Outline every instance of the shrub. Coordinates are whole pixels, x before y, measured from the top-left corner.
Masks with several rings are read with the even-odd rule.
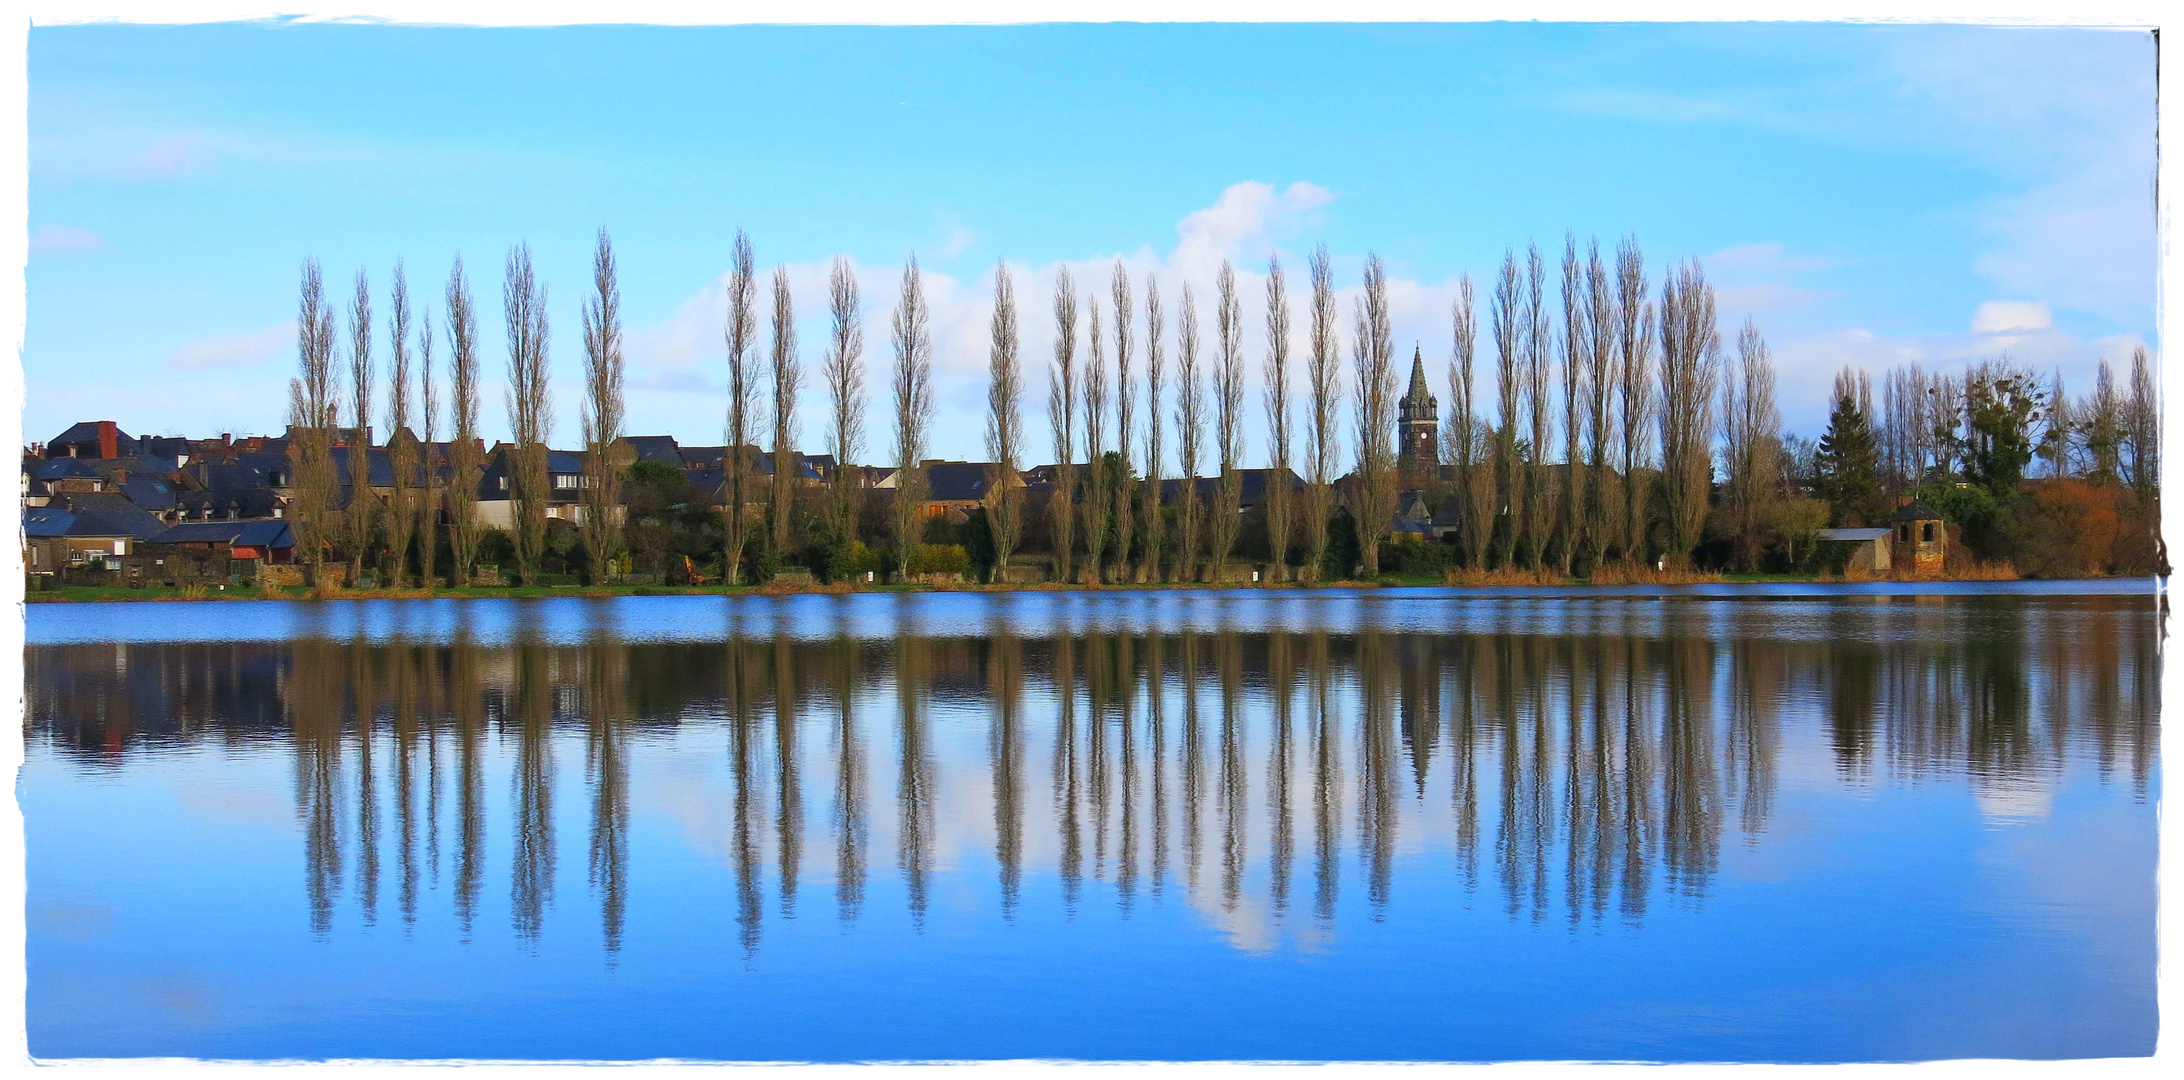
[[[2112,566],[2121,527],[2113,492],[2074,480],[2055,480],[2040,484],[2036,490],[2013,500],[2002,516],[2002,530],[2012,542],[2018,567],[2026,576],[2045,578],[2082,577],[2107,573]]]
[[[908,571],[912,574],[948,574],[968,575],[972,566],[967,549],[960,545],[918,544],[913,550],[908,561]]]

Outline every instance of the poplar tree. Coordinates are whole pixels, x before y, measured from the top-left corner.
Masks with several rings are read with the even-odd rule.
[[[1188,282],[1182,286],[1178,323],[1178,377],[1176,417],[1178,444],[1180,534],[1177,557],[1177,577],[1184,581],[1196,581],[1200,547],[1200,503],[1196,482],[1204,434],[1204,382],[1198,367],[1199,333],[1193,293]]]
[[[520,244],[509,252],[504,277],[504,311],[508,344],[509,388],[507,401],[514,443],[510,487],[515,515],[514,544],[521,581],[536,584],[546,541],[546,512],[549,500],[547,457],[551,434],[550,391],[548,382],[549,334],[546,287],[537,282],[527,244]]]
[[[830,269],[830,335],[823,373],[828,388],[830,425],[828,448],[836,463],[831,477],[830,524],[840,542],[846,543],[854,538],[858,487],[857,466],[852,464],[861,449],[865,406],[863,340],[858,282],[849,260],[837,256]]]
[[[1475,385],[1476,329],[1474,284],[1468,273],[1459,278],[1458,295],[1452,302],[1452,354],[1449,372],[1452,409],[1444,424],[1448,454],[1457,470],[1457,499],[1461,517],[1460,530],[1467,563],[1475,572],[1485,569],[1492,527],[1495,485],[1482,452],[1485,434],[1478,425]]]
[[[374,519],[369,467],[372,384],[374,379],[372,352],[372,309],[367,277],[361,268],[356,275],[349,310],[351,415],[353,430],[348,442],[348,454],[350,498],[345,513],[350,560],[349,581],[360,585],[363,566],[373,533]]]
[[[1140,518],[1143,524],[1146,577],[1150,580],[1165,581],[1167,571],[1163,556],[1165,526],[1161,509],[1163,441],[1163,396],[1165,376],[1162,336],[1164,328],[1162,307],[1156,278],[1148,273],[1145,284],[1147,379],[1147,400],[1145,434],[1145,472],[1142,489]]]
[[[1353,512],[1364,571],[1369,578],[1380,574],[1379,546],[1390,525],[1396,501],[1393,437],[1396,392],[1390,319],[1384,267],[1377,254],[1367,254],[1364,270],[1363,295],[1356,303],[1356,338],[1352,345],[1357,389],[1357,487]]]
[[[1092,583],[1104,582],[1112,520],[1108,493],[1112,475],[1106,458],[1105,445],[1108,390],[1099,302],[1097,292],[1089,292],[1086,298],[1088,356],[1083,375],[1084,402],[1083,409],[1087,489],[1084,510],[1087,571]]]
[[[1550,371],[1552,366],[1550,321],[1545,308],[1544,266],[1536,244],[1528,245],[1523,325],[1524,388],[1529,429],[1524,508],[1526,565],[1536,570],[1543,568],[1548,532],[1552,519],[1547,464],[1551,419],[1549,399]]]
[[[1071,581],[1075,514],[1073,457],[1076,443],[1076,384],[1075,349],[1077,322],[1077,302],[1072,278],[1065,266],[1057,270],[1052,303],[1056,322],[1053,365],[1050,369],[1048,409],[1054,449],[1057,461],[1049,505],[1053,540],[1054,580]]]
[[[1133,511],[1137,495],[1132,455],[1135,383],[1132,373],[1133,345],[1130,327],[1133,308],[1129,278],[1119,258],[1114,266],[1111,282],[1116,351],[1115,390],[1117,439],[1110,488],[1115,546],[1114,562],[1118,579],[1128,581],[1136,578],[1131,556],[1134,544]]]
[[[1580,396],[1585,374],[1590,365],[1591,336],[1587,328],[1589,309],[1585,301],[1583,268],[1579,260],[1573,232],[1566,232],[1565,252],[1561,267],[1561,288],[1563,335],[1563,391],[1562,412],[1563,455],[1560,490],[1559,565],[1562,576],[1570,576],[1576,549],[1585,541],[1587,518],[1584,487],[1580,482],[1580,445],[1582,426]]]
[[[1242,314],[1232,267],[1225,258],[1217,276],[1216,345],[1214,378],[1216,450],[1219,466],[1215,506],[1212,510],[1210,563],[1214,582],[1218,583],[1239,529],[1241,433],[1240,426],[1243,390],[1242,345]]]
[[[1770,352],[1755,323],[1748,318],[1739,333],[1737,367],[1733,377],[1723,379],[1721,416],[1724,460],[1728,473],[1725,495],[1736,525],[1737,564],[1747,571],[1757,569],[1761,523],[1765,520],[1774,489],[1776,454],[1780,438],[1780,416],[1774,400],[1775,377]]]
[[[476,314],[460,256],[454,260],[445,294],[449,348],[452,441],[449,450],[450,478],[447,493],[451,558],[451,581],[458,587],[469,585],[480,537],[477,508],[483,462],[479,429],[479,395]]]
[[[1515,564],[1519,524],[1517,508],[1521,506],[1526,487],[1524,465],[1520,457],[1518,431],[1523,389],[1523,355],[1528,334],[1523,321],[1522,280],[1513,250],[1507,248],[1497,277],[1491,316],[1496,355],[1498,422],[1493,433],[1493,453],[1497,494],[1496,505],[1502,525],[1497,563],[1505,568]]]
[[[1341,398],[1339,330],[1329,251],[1324,243],[1317,246],[1310,260],[1312,294],[1306,379],[1308,388],[1306,452],[1310,471],[1305,490],[1305,507],[1308,571],[1316,580],[1321,573],[1329,539],[1328,532],[1332,510],[1332,487],[1336,457],[1336,427]]]
[[[1624,515],[1621,543],[1625,563],[1645,561],[1648,490],[1638,475],[1650,452],[1651,378],[1651,351],[1655,319],[1654,306],[1647,300],[1648,288],[1641,249],[1635,237],[1626,237],[1618,246],[1616,276],[1618,336],[1621,344],[1620,409]]]
[[[896,496],[893,516],[896,574],[907,579],[912,555],[918,542],[926,487],[922,466],[934,410],[931,367],[930,311],[923,295],[920,270],[914,254],[905,265],[901,281],[899,302],[893,314],[891,339],[894,352],[893,393],[895,417]]]
[[[585,387],[586,395],[581,424],[586,449],[581,530],[593,581],[603,580],[613,559],[622,549],[620,482],[625,467],[623,446],[625,361],[623,356],[618,277],[610,236],[603,226],[596,235],[593,271],[593,295],[588,297],[580,315],[586,351]]]
[[[411,490],[417,460],[414,434],[410,430],[410,357],[409,346],[411,313],[404,269],[399,259],[394,269],[390,295],[389,339],[390,351],[387,451],[390,468],[390,496],[386,513],[388,549],[384,563],[386,588],[400,588],[406,576],[410,543],[413,535],[414,505]]]
[[[433,369],[435,332],[428,305],[421,313],[419,340],[421,427],[421,489],[418,495],[416,514],[421,585],[428,590],[435,585],[439,509],[441,482],[437,443],[438,388]]]
[[[1621,342],[1613,282],[1595,238],[1590,242],[1586,272],[1587,318],[1590,340],[1587,352],[1588,370],[1584,389],[1587,419],[1587,460],[1586,493],[1592,554],[1595,566],[1603,559],[1620,523],[1609,504],[1612,491],[1612,444],[1615,431],[1613,401],[1621,386],[1619,357]]]
[[[1670,533],[1669,557],[1679,565],[1688,565],[1707,512],[1711,473],[1712,409],[1719,363],[1719,340],[1713,291],[1696,259],[1670,271],[1663,283],[1660,324],[1661,355],[1660,421],[1663,489]]]
[[[798,431],[796,404],[804,376],[799,358],[790,282],[786,267],[777,266],[772,279],[772,344],[770,370],[773,475],[770,490],[769,524],[771,548],[778,556],[789,550],[796,484],[801,473],[796,446]]]
[[[331,456],[331,430],[336,421],[335,318],[333,307],[326,300],[320,264],[309,258],[301,269],[297,322],[299,375],[291,380],[288,415],[291,462],[290,486],[295,548],[308,582],[316,585],[326,551],[333,539],[332,511],[337,484]]]
[[[1017,480],[1020,467],[1022,429],[1018,318],[1012,278],[1004,262],[995,269],[995,297],[990,329],[988,416],[986,447],[995,468],[988,482],[988,519],[994,547],[994,580],[1005,583],[1010,559],[1020,537],[1021,493]]]
[[[1263,394],[1268,420],[1269,477],[1264,493],[1270,561],[1276,581],[1287,579],[1292,530],[1290,476],[1291,434],[1289,388],[1289,346],[1290,314],[1285,279],[1278,256],[1270,256],[1266,289],[1266,327],[1267,343]]]
[[[731,585],[741,580],[743,556],[749,540],[746,512],[752,464],[745,451],[753,435],[759,380],[754,353],[757,335],[754,261],[748,235],[739,228],[733,243],[727,291],[728,308],[724,329],[727,358],[727,389],[726,444],[723,460],[724,537],[723,580]]]

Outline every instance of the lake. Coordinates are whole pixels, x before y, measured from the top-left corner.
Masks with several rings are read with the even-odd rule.
[[[1488,590],[1418,589],[29,605],[26,616],[27,1029],[34,1057],[869,1060],[1054,1059],[1837,1061],[2150,1055],[2154,1039],[2160,603],[2148,581],[2097,583]]]

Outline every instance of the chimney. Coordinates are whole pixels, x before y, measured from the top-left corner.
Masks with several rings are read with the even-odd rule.
[[[100,421],[97,426],[99,443],[100,459],[111,459],[119,457],[118,438],[118,427],[113,421]]]

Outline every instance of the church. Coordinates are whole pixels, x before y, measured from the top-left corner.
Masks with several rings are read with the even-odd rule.
[[[1440,462],[1437,443],[1438,421],[1438,401],[1429,391],[1422,360],[1422,349],[1414,345],[1414,357],[1407,390],[1398,403],[1398,440],[1397,460],[1398,470],[1406,487],[1415,487],[1427,482],[1437,475]]]

